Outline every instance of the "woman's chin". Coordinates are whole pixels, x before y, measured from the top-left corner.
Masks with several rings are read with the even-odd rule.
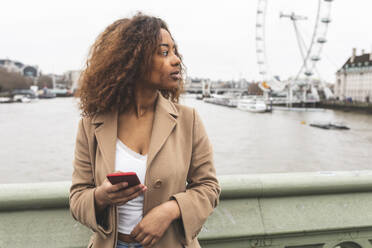
[[[176,81],[172,81],[167,83],[161,86],[163,87],[160,87],[164,90],[173,90],[179,87],[179,82],[178,80]]]

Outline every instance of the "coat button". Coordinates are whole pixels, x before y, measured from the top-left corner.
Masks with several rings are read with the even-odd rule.
[[[163,182],[159,179],[157,179],[155,183],[154,187],[158,189],[159,188],[161,187],[162,183]]]

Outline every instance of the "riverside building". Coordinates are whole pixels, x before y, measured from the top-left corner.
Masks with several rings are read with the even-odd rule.
[[[9,72],[13,72],[21,74],[21,75],[30,77],[35,78],[39,76],[40,76],[40,71],[38,67],[39,66],[36,66],[26,65],[18,61],[14,61],[9,59],[0,59],[0,68],[4,68]]]
[[[372,53],[365,53],[363,49],[361,55],[356,55],[356,50],[357,49],[353,48],[352,55],[341,68],[337,71],[336,75],[335,94],[338,99],[343,100],[362,102],[371,102],[372,98]]]

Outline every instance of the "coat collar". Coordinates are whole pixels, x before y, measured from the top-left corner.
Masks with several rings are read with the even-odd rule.
[[[147,159],[147,167],[151,166],[151,163],[158,153],[173,130],[177,123],[178,111],[172,102],[164,98],[159,91],[155,109],[150,145]],[[96,125],[95,134],[98,146],[102,154],[103,159],[107,167],[106,173],[111,173],[115,171],[115,158],[118,123],[118,111],[112,111],[107,113],[93,116],[91,122]]]

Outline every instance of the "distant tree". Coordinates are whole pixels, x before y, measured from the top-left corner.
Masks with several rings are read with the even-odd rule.
[[[51,77],[46,75],[42,75],[38,78],[37,83],[37,87],[38,85],[39,89],[41,89],[45,87],[49,88],[53,88],[53,81]]]
[[[25,77],[18,73],[14,72],[9,72],[4,68],[0,68],[0,92],[3,91],[10,91],[14,89],[29,89],[29,88],[32,84],[32,79],[27,77]]]

